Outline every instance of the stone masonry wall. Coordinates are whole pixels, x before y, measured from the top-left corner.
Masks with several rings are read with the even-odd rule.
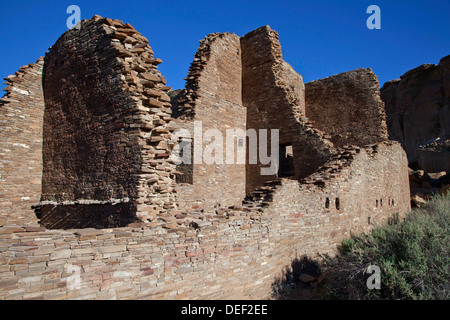
[[[38,62],[21,67],[18,72],[5,78],[7,86],[4,90],[8,93],[0,101],[0,219],[7,219],[12,222],[33,224],[37,222],[36,216],[30,207],[39,201],[41,192],[42,164],[42,131],[44,107],[44,102],[42,88],[42,77],[43,57],[36,61]]]
[[[403,217],[409,207],[408,184],[405,153],[397,143],[385,142],[365,148],[349,148],[340,150],[338,155],[323,166],[318,173],[302,183],[296,180],[282,179],[270,186],[271,199],[267,207],[231,207],[218,210],[216,215],[202,215],[190,223],[171,229],[147,226],[108,229],[54,230],[10,224],[0,226],[0,299],[263,299],[271,296],[274,284],[293,259],[306,255],[313,258],[319,253],[334,253],[336,243],[353,233],[369,230],[373,225],[393,216]]]
[[[247,110],[247,129],[255,129],[257,133],[259,129],[279,129],[280,144],[292,144],[295,172],[295,178],[302,178],[310,174],[328,159],[331,153],[333,145],[323,137],[323,133],[313,128],[305,116],[305,89],[301,75],[295,72],[292,67],[283,60],[278,34],[268,26],[264,26],[249,33],[241,38],[243,75],[243,102]],[[247,193],[251,192],[268,180],[274,179],[278,175],[264,176],[260,175],[260,169],[267,166],[258,162],[258,164],[248,164],[246,169]],[[268,144],[269,154],[271,145],[269,139]]]
[[[169,161],[171,129],[167,126],[171,119],[170,98],[166,93],[170,88],[165,86],[166,81],[156,69],[161,59],[155,59],[146,39],[130,25],[118,20],[96,17],[82,22],[80,30],[72,29],[63,34],[45,57],[44,76],[44,91],[45,101],[43,159],[44,165],[41,209],[40,207],[41,223],[50,228],[99,227],[123,226],[135,221],[154,221],[158,214],[165,214],[175,207],[173,193],[175,168]]]
[[[379,85],[376,75],[369,69],[358,69],[311,82],[306,84],[306,117],[310,119],[314,127],[324,131],[336,147],[341,147],[345,145],[353,145],[362,146],[382,141],[387,139],[387,130],[383,103],[379,95]]]
[[[191,166],[192,176],[192,188],[184,188],[184,192],[178,194],[178,198],[183,197],[191,209],[193,205],[197,209],[201,207],[210,208],[218,204],[225,206],[240,203],[245,196],[245,163],[237,163],[237,152],[240,147],[245,153],[245,144],[239,146],[238,138],[245,140],[246,118],[246,110],[242,104],[242,88],[240,40],[237,35],[228,33],[214,33],[200,41],[200,46],[192,64],[187,79],[186,88],[178,101],[179,105],[176,124],[181,128],[187,129],[191,132],[194,162],[199,155],[201,163],[195,163]],[[227,164],[226,144],[227,129],[237,130],[233,139],[234,160]],[[216,130],[220,135],[209,140],[204,134],[208,130]],[[206,162],[205,154],[216,156],[218,161],[211,164]],[[195,137],[193,132],[194,126],[201,129],[202,137]],[[214,152],[208,152],[212,142],[220,142]],[[201,150],[194,147],[197,142]],[[188,170],[178,169],[186,174]]]
[[[439,137],[450,137],[449,126],[450,128],[450,55],[441,59],[438,65],[430,64],[425,64],[407,72],[397,80],[386,82],[381,89],[381,97],[385,103],[386,113],[390,139],[395,140],[400,142],[407,153],[409,162],[413,162],[417,161],[416,151],[420,145],[426,144]]]

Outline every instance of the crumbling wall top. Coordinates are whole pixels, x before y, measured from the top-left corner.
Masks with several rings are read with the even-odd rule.
[[[387,139],[387,129],[385,118],[384,104],[380,97],[378,79],[370,68],[362,68],[306,83],[306,115],[311,121],[315,127],[325,132],[331,141],[338,147],[348,145],[355,145],[362,146],[380,142]]]

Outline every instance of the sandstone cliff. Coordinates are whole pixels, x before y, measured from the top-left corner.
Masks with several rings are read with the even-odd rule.
[[[397,80],[393,80],[385,83],[381,89],[381,97],[385,104],[387,118],[387,122],[390,138],[400,142],[407,153],[409,163],[417,161],[417,156],[416,151],[419,146],[427,143],[439,137],[445,137],[450,135],[450,56],[446,56],[440,60],[439,65],[429,64],[425,64],[407,72]]]

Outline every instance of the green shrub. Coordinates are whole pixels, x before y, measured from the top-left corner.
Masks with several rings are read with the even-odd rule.
[[[328,275],[324,298],[333,299],[432,299],[447,300],[450,296],[449,290],[450,268],[449,256],[450,244],[449,236],[450,206],[450,196],[437,196],[421,208],[414,209],[404,220],[395,224],[375,227],[370,234],[365,234],[341,241],[338,255],[333,258],[326,257],[323,261],[323,267]],[[365,269],[370,265],[375,265],[379,267],[381,272],[381,289],[368,289],[366,283],[369,276]]]

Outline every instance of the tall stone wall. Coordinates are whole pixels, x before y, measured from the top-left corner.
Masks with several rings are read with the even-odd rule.
[[[403,217],[409,207],[408,178],[405,153],[398,144],[387,142],[365,148],[343,148],[314,175],[302,183],[291,179],[282,179],[265,188],[271,199],[264,208],[246,206],[220,209],[215,216],[205,215],[172,229],[160,227],[134,227],[105,229],[53,230],[9,224],[0,227],[0,299],[265,299],[272,295],[274,285],[294,259],[306,255],[313,259],[318,253],[335,253],[337,243],[351,234],[369,230],[374,224],[385,222],[390,217]]]
[[[379,85],[376,75],[369,69],[358,69],[311,82],[306,84],[306,117],[310,119],[314,127],[325,132],[333,144],[337,147],[348,145],[362,146],[382,141],[387,139],[387,130],[383,103],[379,95]]]
[[[400,142],[407,153],[409,162],[413,162],[417,161],[416,151],[420,145],[426,144],[439,137],[450,137],[450,55],[441,59],[439,65],[429,64],[425,64],[407,72],[398,79],[385,83],[381,89],[381,97],[385,103],[386,112],[390,138]]]
[[[31,208],[33,204],[39,202],[41,190],[42,166],[42,131],[44,107],[44,102],[42,88],[42,75],[43,60],[41,57],[37,62],[21,67],[18,72],[5,78],[7,86],[4,90],[8,93],[0,101],[0,219],[6,219],[20,223],[28,223],[33,224],[37,222],[36,216]]]
[[[183,193],[178,195],[197,208],[203,207],[211,208],[215,205],[229,205],[240,203],[245,196],[245,165],[242,160],[239,164],[237,156],[239,150],[245,152],[246,109],[242,105],[241,51],[239,38],[236,34],[225,33],[214,33],[200,41],[200,46],[189,71],[186,87],[181,97],[177,97],[180,106],[175,114],[179,128],[184,128],[191,132],[193,151],[193,164],[190,169],[192,173],[192,187],[185,187]],[[227,157],[227,128],[233,140],[229,147],[233,149],[234,158]],[[206,134],[208,130],[216,130],[217,136],[210,137]],[[194,127],[199,129],[201,136],[194,136]],[[189,170],[184,166],[186,170],[182,170],[185,175],[189,175]],[[205,156],[212,155],[210,162]],[[213,148],[212,142],[220,144]],[[184,176],[181,181],[186,182]]]
[[[105,19],[96,16],[82,22],[80,30],[72,29],[63,34],[45,57],[44,76],[44,92],[45,100],[43,158],[44,166],[42,188],[41,222],[45,227],[60,228],[123,226],[134,221],[152,221],[159,214],[174,208],[173,188],[175,167],[168,161],[170,150],[170,98],[166,93],[170,88],[165,86],[166,81],[156,69],[161,60],[155,59],[146,39],[130,25],[118,20]]]
[[[283,60],[278,34],[268,26],[264,26],[249,33],[241,38],[243,75],[243,103],[247,110],[247,129],[254,129],[259,133],[259,129],[279,129],[280,144],[292,145],[295,171],[293,175],[297,178],[301,178],[310,174],[328,159],[331,153],[332,144],[324,138],[322,133],[312,127],[305,117],[305,89],[301,75],[295,72],[292,67]],[[268,167],[259,161],[257,164],[248,164],[246,170],[247,183],[246,188],[248,194],[267,181],[274,178],[279,174],[269,175],[261,175],[261,168]],[[269,139],[267,150],[271,151],[271,144]]]

